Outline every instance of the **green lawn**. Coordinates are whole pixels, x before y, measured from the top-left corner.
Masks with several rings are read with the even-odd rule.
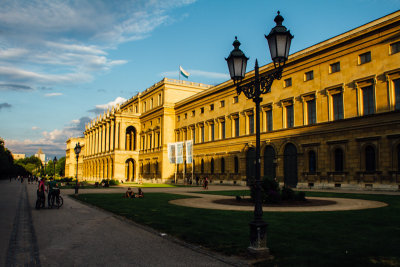
[[[268,232],[268,246],[276,259],[272,262],[265,262],[260,265],[300,266],[400,266],[400,196],[346,194],[308,192],[307,196],[359,198],[386,202],[390,205],[384,208],[354,211],[326,212],[308,212],[286,213],[272,212],[264,213],[264,220],[269,223]],[[226,254],[245,255],[249,237],[249,228],[248,223],[253,217],[252,212],[242,212],[199,209],[177,206],[168,204],[169,200],[183,198],[184,196],[162,193],[146,193],[145,199],[123,199],[121,194],[92,194],[78,195],[79,199],[126,217],[140,223],[177,237],[191,243],[199,244],[203,246]],[[229,195],[239,195],[238,191],[229,191]],[[247,192],[240,192],[241,196]]]

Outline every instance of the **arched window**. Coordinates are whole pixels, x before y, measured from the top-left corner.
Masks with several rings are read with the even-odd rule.
[[[204,171],[204,161],[202,158],[201,163],[201,172],[203,175]]]
[[[365,149],[365,167],[366,171],[375,171],[376,169],[375,153],[375,149],[372,146],[368,145]]]
[[[337,148],[334,152],[335,168],[335,172],[343,172],[343,160],[344,162],[343,155],[343,150],[339,148]]]
[[[239,173],[239,161],[237,156],[235,156],[234,159],[234,171],[235,173]]]
[[[125,150],[131,151],[136,150],[136,145],[135,147],[136,141],[136,130],[133,126],[129,126],[126,130],[125,148]]]
[[[316,155],[315,151],[311,150],[308,154],[309,158],[308,157],[309,163],[309,173],[315,173],[316,171]]]
[[[225,173],[225,162],[224,158],[221,158],[221,173]]]
[[[215,173],[214,172],[214,159],[213,158],[211,159],[210,170],[211,174]]]

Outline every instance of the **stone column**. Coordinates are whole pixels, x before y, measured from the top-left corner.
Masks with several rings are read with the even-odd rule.
[[[113,119],[111,122],[111,141],[110,139],[111,147],[111,151],[114,151],[115,149],[114,135],[115,131],[115,123]]]
[[[105,144],[106,148],[105,147],[105,152],[109,152],[109,122],[106,122],[105,129],[105,134],[106,132],[105,138],[106,136],[105,140]]]

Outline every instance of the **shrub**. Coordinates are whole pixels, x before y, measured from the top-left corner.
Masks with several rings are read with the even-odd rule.
[[[287,187],[283,187],[281,191],[281,196],[282,200],[294,200],[295,198],[295,193],[292,189]]]
[[[306,193],[302,191],[298,191],[300,192],[297,192],[295,196],[295,200],[300,201],[306,201],[305,194]]]
[[[109,185],[119,185],[119,181],[117,180],[112,179],[109,181]]]
[[[281,194],[280,196],[279,192],[271,190],[272,191],[269,191],[266,195],[266,199],[265,197],[264,202],[269,203],[273,203],[275,204],[280,203],[281,199]]]

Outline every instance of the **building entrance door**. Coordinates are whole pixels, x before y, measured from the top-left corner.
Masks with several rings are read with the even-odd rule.
[[[274,161],[275,159],[275,152],[272,146],[267,146],[264,151],[264,176],[270,179],[274,179],[276,176],[275,165]]]
[[[288,186],[294,188],[296,187],[298,182],[297,169],[297,150],[295,146],[290,143],[285,146],[284,153],[284,180],[285,186]]]
[[[254,183],[255,179],[256,169],[255,164],[256,156],[256,152],[254,148],[252,147],[247,151],[246,158],[246,179],[247,185],[251,185]]]

